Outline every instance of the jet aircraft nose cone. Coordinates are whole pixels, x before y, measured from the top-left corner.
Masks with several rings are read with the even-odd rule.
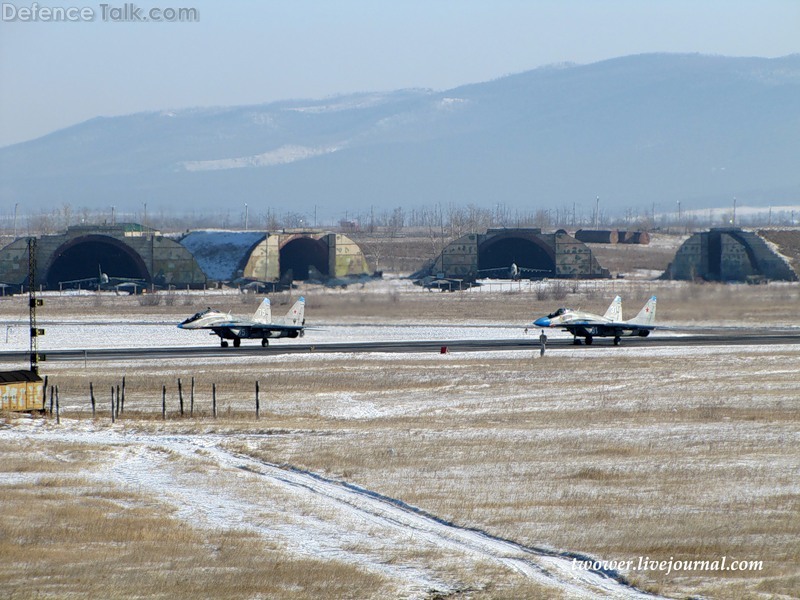
[[[546,317],[542,317],[534,321],[534,325],[537,327],[550,327],[550,319]]]

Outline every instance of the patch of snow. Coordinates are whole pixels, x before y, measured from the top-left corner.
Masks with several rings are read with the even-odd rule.
[[[222,281],[230,281],[242,275],[237,272],[240,267],[240,263],[248,258],[248,252],[258,243],[267,237],[264,232],[247,231],[199,230],[192,232],[180,239],[179,243],[188,249],[200,266],[203,271],[211,280]]]
[[[317,147],[310,147],[298,145],[285,145],[277,149],[259,154],[241,157],[192,161],[183,161],[180,165],[187,171],[192,172],[222,170],[245,168],[259,168],[287,164],[326,154],[334,153],[344,148],[347,144],[343,143]]]
[[[469,101],[465,99],[459,98],[444,97],[437,103],[436,108],[440,110],[454,110],[460,105],[468,103]]]
[[[32,442],[35,447],[54,441],[95,444],[111,447],[99,468],[85,473],[85,477],[151,496],[175,509],[176,519],[215,530],[244,529],[280,543],[282,548],[297,555],[340,560],[393,578],[402,589],[402,595],[420,596],[434,590],[453,591],[450,585],[440,579],[425,559],[426,551],[442,552],[444,556],[470,561],[493,561],[535,582],[563,591],[571,598],[653,598],[600,573],[573,568],[571,558],[525,546],[444,521],[413,506],[356,485],[293,468],[286,468],[224,449],[225,437],[212,435],[153,435],[96,429],[89,424],[76,422],[70,429],[46,427],[13,427],[7,434],[12,438]],[[417,557],[402,550],[419,549]],[[403,561],[386,559],[399,553]]]

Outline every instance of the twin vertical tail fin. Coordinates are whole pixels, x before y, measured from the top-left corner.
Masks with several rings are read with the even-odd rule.
[[[620,296],[616,296],[607,310],[603,316],[605,318],[612,322],[622,322],[622,310],[621,305],[622,301]]]
[[[282,326],[302,326],[304,323],[304,315],[305,301],[304,297],[300,297],[292,306],[288,312],[284,317],[279,317],[272,321],[271,314],[270,301],[266,298],[254,315],[253,320],[258,323],[271,324]]]
[[[645,305],[639,312],[635,318],[630,321],[630,323],[638,325],[652,325],[655,323],[656,309],[656,305],[657,301],[656,296],[652,296]]]
[[[271,306],[269,298],[265,298],[255,313],[253,317],[253,322],[265,324],[271,323]]]
[[[304,297],[300,297],[291,308],[284,318],[284,323],[288,325],[293,325],[302,326],[304,323],[304,315],[305,301]]]

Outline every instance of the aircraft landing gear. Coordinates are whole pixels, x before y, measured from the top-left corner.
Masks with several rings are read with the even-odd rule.
[[[591,336],[587,336],[585,339],[585,343],[586,345],[590,345],[593,343],[593,339]]]
[[[573,341],[573,345],[582,345],[582,343],[580,339],[576,336],[574,336]]]
[[[615,336],[613,342],[615,346],[619,346],[621,341],[621,340],[620,336]]]
[[[239,338],[235,338],[233,341],[233,346],[238,348],[241,344],[241,339]]]
[[[220,342],[221,347],[224,348],[228,347],[228,343],[227,340],[223,339],[221,339]]]
[[[269,343],[267,338],[263,338],[261,341],[262,348],[263,347],[268,347],[268,345]]]

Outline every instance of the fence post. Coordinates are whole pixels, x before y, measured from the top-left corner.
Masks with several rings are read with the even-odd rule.
[[[217,419],[216,418],[217,416],[216,397],[216,384],[212,382],[212,410],[213,418]]]
[[[190,416],[193,416],[194,398],[194,394],[195,382],[194,375],[191,379],[190,400]]]
[[[118,384],[116,387],[116,396],[117,400],[116,407],[116,415],[118,419],[122,411],[121,402],[120,387]]]
[[[92,409],[92,413],[93,419],[96,415],[96,404],[93,389],[93,384],[94,383],[90,382],[90,397]]]
[[[55,389],[56,399],[56,414],[57,424],[60,424],[60,412],[58,387],[57,385]]]
[[[258,380],[256,380],[255,385],[255,400],[256,416],[256,420],[260,419],[259,418],[259,412],[260,408],[259,403],[259,384]]]
[[[166,388],[165,384],[162,384],[162,420],[166,420]]]
[[[122,379],[122,384],[121,403],[121,407],[120,412],[124,414],[125,393],[126,382],[126,378],[124,375]]]
[[[115,422],[116,418],[115,410],[114,391],[114,386],[111,386],[111,414],[112,424]]]
[[[54,388],[52,385],[50,388],[50,402],[49,413],[51,417],[53,413],[54,401]]]
[[[182,390],[182,385],[181,378],[178,378],[178,389],[179,397],[180,415],[183,416],[184,414],[184,406]]]

